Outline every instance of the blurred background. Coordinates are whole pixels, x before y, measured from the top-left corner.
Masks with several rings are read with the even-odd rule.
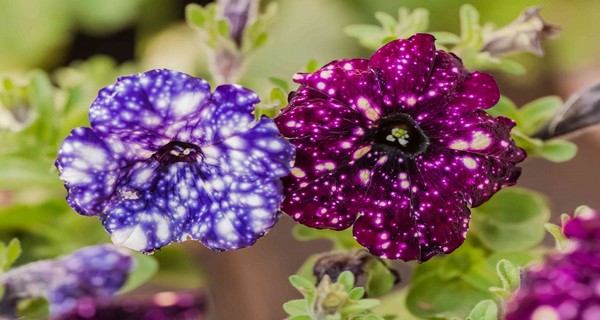
[[[74,126],[87,125],[85,115],[98,90],[114,81],[118,75],[156,68],[170,68],[205,78],[209,77],[205,54],[197,35],[184,21],[185,6],[190,3],[206,4],[211,1],[110,0],[96,1],[62,0],[0,0],[0,74],[19,78],[35,70],[47,71],[51,83],[68,89],[74,116],[60,123],[54,141],[62,140]],[[279,319],[284,317],[281,303],[299,297],[287,280],[309,255],[330,248],[326,241],[299,242],[290,235],[294,223],[284,215],[279,224],[253,247],[233,252],[211,252],[198,243],[176,244],[155,253],[161,270],[151,281],[130,294],[143,295],[163,290],[203,290],[209,301],[209,318],[214,319]],[[395,16],[400,5],[410,8],[424,7],[430,10],[430,30],[459,32],[458,11],[464,1],[452,0],[423,1],[415,0],[280,0],[276,20],[270,28],[268,44],[253,53],[246,72],[239,82],[263,95],[268,93],[268,77],[290,79],[294,72],[303,71],[308,61],[313,59],[323,64],[335,59],[371,56],[372,52],[359,46],[356,40],[345,35],[342,29],[351,24],[376,24],[374,12],[383,11]],[[526,66],[527,73],[519,76],[493,72],[503,93],[519,105],[552,93],[564,98],[600,80],[600,45],[597,40],[600,29],[600,1],[591,0],[495,1],[469,1],[481,12],[481,21],[504,25],[515,19],[524,8],[534,5],[544,6],[541,14],[547,21],[560,25],[562,30],[557,38],[544,42],[545,55],[541,58],[526,53],[513,57]],[[64,189],[52,166],[57,150],[31,145],[21,159],[0,159],[0,240],[7,242],[12,236],[21,238],[24,253],[18,264],[71,252],[85,245],[111,241],[97,220],[77,215],[63,202]],[[567,163],[557,164],[535,158],[524,163],[520,185],[539,191],[550,199],[555,223],[559,213],[571,211],[581,203],[600,208],[599,188],[600,130],[592,129],[572,139],[580,147],[577,156]],[[8,141],[8,136],[0,134],[0,144],[17,148],[27,145],[27,141]],[[16,160],[23,172],[7,171],[8,163],[14,169]],[[58,93],[53,97],[59,100],[65,96]]]

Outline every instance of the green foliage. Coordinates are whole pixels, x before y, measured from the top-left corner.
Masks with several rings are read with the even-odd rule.
[[[513,288],[518,285],[518,269],[541,258],[541,254],[533,251],[495,252],[488,249],[474,237],[468,236],[464,244],[452,253],[448,255],[434,257],[429,261],[417,266],[410,284],[406,298],[406,305],[412,314],[421,318],[465,319],[477,304],[484,300],[500,301],[496,288]]]
[[[0,273],[7,271],[21,254],[21,248],[20,243],[18,239],[15,238],[10,241],[8,245],[6,245],[2,242],[0,242]]]
[[[18,302],[17,309],[17,314],[20,318],[25,319],[47,319],[49,312],[49,304],[47,300],[41,297],[38,297],[30,299],[25,299]]]
[[[384,44],[394,39],[407,38],[417,33],[421,33],[426,31],[429,25],[429,14],[428,10],[421,8],[414,9],[411,13],[409,9],[401,7],[398,12],[398,20],[384,12],[378,12],[374,14],[381,26],[367,25],[351,25],[346,27],[344,31],[347,35],[358,39],[361,45],[369,49],[376,50]]]
[[[576,145],[566,140],[554,139],[545,141],[541,139],[530,137],[535,133],[559,110],[563,103],[559,97],[553,96],[544,97],[525,104],[521,108],[517,108],[514,103],[507,98],[502,96],[498,104],[487,111],[492,115],[509,117],[517,123],[516,127],[511,130],[512,137],[517,145],[527,151],[528,156],[540,157],[553,162],[564,162],[570,160],[575,156],[577,149]]]
[[[498,306],[493,300],[484,300],[477,304],[473,309],[466,319],[467,320],[498,320],[499,313]]]
[[[373,258],[368,261],[365,267],[365,273],[367,274],[366,289],[369,297],[377,298],[382,296],[390,291],[395,285],[396,277],[392,272],[387,264],[385,260]]]
[[[129,292],[143,284],[147,282],[158,270],[158,263],[154,257],[135,252],[133,255],[136,262],[133,269],[129,275],[126,282],[123,286],[119,291],[120,294]]]
[[[358,244],[352,235],[352,230],[348,229],[341,231],[337,231],[325,229],[317,229],[308,227],[299,224],[294,226],[293,230],[293,234],[296,239],[303,241],[315,240],[320,239],[327,239],[333,242],[333,250],[355,249],[363,247],[359,244]]]
[[[364,288],[358,287],[354,287],[355,283],[354,275],[348,271],[344,271],[339,276],[337,282],[333,283],[328,276],[325,276],[317,286],[310,280],[296,275],[290,277],[290,282],[304,297],[304,299],[293,300],[285,303],[282,308],[289,314],[288,320],[294,319],[295,320],[303,319],[314,320],[355,320],[359,319],[368,320],[383,320],[383,318],[372,313],[371,309],[378,305],[379,301],[375,299],[363,299],[365,292]]]
[[[501,281],[501,287],[494,287],[490,288],[490,291],[498,295],[499,297],[504,299],[509,297],[513,292],[519,289],[520,283],[520,273],[518,268],[512,263],[509,260],[503,259],[498,262],[496,266],[496,271]]]
[[[548,220],[550,216],[550,210],[546,201],[540,194],[527,189],[514,187],[501,190],[488,201],[479,207],[472,210],[472,217],[470,225],[471,232],[477,236],[485,246],[494,251],[503,252],[519,251],[530,249],[541,242],[545,234],[545,230],[543,226]]]

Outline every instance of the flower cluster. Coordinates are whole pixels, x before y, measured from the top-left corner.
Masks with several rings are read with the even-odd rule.
[[[597,212],[589,209],[585,209],[582,213],[569,220],[563,227],[564,234],[570,241],[565,252],[549,255],[543,265],[537,265],[531,268],[523,275],[520,289],[508,303],[506,320],[562,320],[579,319],[588,320],[597,319],[600,314],[600,217]]]
[[[384,258],[425,261],[437,254],[453,252],[464,241],[470,217],[470,208],[482,204],[501,188],[515,183],[521,170],[514,165],[525,158],[525,152],[517,147],[510,137],[514,121],[503,117],[494,118],[482,110],[494,106],[499,98],[498,86],[489,74],[466,71],[458,57],[443,51],[436,51],[433,35],[417,34],[409,39],[392,41],[377,51],[371,58],[334,61],[314,73],[294,75],[294,81],[301,85],[276,120],[281,133],[296,146],[296,160],[290,176],[284,179],[287,196],[281,208],[294,219],[310,227],[343,230],[353,225],[354,238],[376,255]]]
[[[200,241],[212,250],[229,250],[250,246],[273,226],[279,217],[278,209],[283,198],[280,177],[287,176],[294,152],[293,147],[281,137],[272,119],[262,118],[256,122],[253,113],[254,106],[259,100],[255,93],[238,85],[221,85],[212,94],[209,85],[205,80],[169,70],[154,70],[142,74],[120,77],[116,83],[101,90],[88,112],[92,128],[75,128],[64,141],[59,151],[56,165],[68,191],[67,201],[79,214],[99,217],[114,243],[148,253],[174,242],[192,239]]]
[[[54,260],[44,260],[28,264],[0,275],[0,284],[4,285],[6,291],[0,305],[2,310],[7,309],[14,309],[19,300],[38,297],[46,298],[50,305],[50,313],[52,317],[58,317],[73,310],[76,306],[78,299],[86,297],[97,298],[104,298],[114,295],[124,284],[133,266],[134,261],[128,251],[109,245],[100,245],[81,249],[67,256]]]

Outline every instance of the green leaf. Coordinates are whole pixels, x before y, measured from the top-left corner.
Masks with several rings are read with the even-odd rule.
[[[481,38],[480,31],[481,33],[481,28],[479,24],[479,14],[476,8],[469,4],[465,4],[461,6],[459,14],[460,15],[461,35],[462,40],[465,42],[464,46],[468,48],[475,48],[479,49],[482,44],[480,38]]]
[[[550,217],[550,210],[546,200],[539,194],[528,189],[512,187],[501,190],[487,202],[477,208],[473,209],[471,224],[471,230],[485,246],[492,250],[504,252],[527,250],[541,242],[545,234],[544,225]]]
[[[496,267],[496,270],[499,276],[502,283],[503,288],[510,292],[514,291],[518,289],[520,285],[520,276],[519,269],[512,264],[509,260],[504,259],[499,261]]]
[[[22,251],[19,240],[15,238],[10,241],[8,245],[3,252],[4,257],[0,261],[0,272],[8,270],[16,260],[20,256]]]
[[[363,299],[356,301],[349,305],[341,309],[342,313],[347,314],[352,314],[350,313],[365,311],[373,308],[380,304],[380,301],[377,299]]]
[[[507,97],[502,95],[499,101],[495,106],[491,108],[486,110],[486,112],[495,117],[502,116],[510,118],[517,122],[518,125],[520,122],[519,110],[511,100]]]
[[[317,60],[313,59],[307,63],[305,70],[309,73],[315,72],[320,69],[320,65]]]
[[[515,61],[508,59],[504,58],[500,58],[496,63],[490,65],[490,67],[495,67],[505,72],[515,75],[522,75],[526,73],[526,71],[525,67],[521,64]]]
[[[546,223],[544,226],[547,231],[552,235],[555,240],[555,242],[556,246],[559,250],[563,248],[565,243],[567,242],[567,239],[563,232],[561,227],[557,225],[550,223]]]
[[[189,25],[193,27],[204,28],[208,20],[205,12],[203,7],[197,4],[192,3],[187,5],[185,9],[185,14],[186,20]]]
[[[288,318],[288,320],[312,320],[312,318],[310,316],[306,315],[298,315]]]
[[[395,32],[397,22],[396,21],[393,17],[385,12],[375,12],[375,18],[379,21],[383,28],[383,30],[389,33],[394,34]]]
[[[346,249],[363,248],[356,241],[353,236],[350,228],[345,230],[339,231],[332,230],[318,229],[307,227],[303,225],[296,225],[293,229],[293,234],[296,239],[303,241],[322,239],[328,239],[332,241],[334,245],[334,250],[342,250]]]
[[[575,157],[577,151],[577,147],[574,143],[564,140],[550,140],[545,142],[541,148],[537,150],[537,154],[547,160],[558,163],[568,161]]]
[[[347,36],[354,37],[359,39],[372,37],[376,35],[378,36],[382,33],[382,29],[379,27],[374,25],[360,24],[355,25],[350,25],[345,27],[343,31]]]
[[[299,299],[295,300],[292,300],[287,302],[283,304],[283,308],[285,312],[292,316],[297,315],[306,315],[309,307],[307,301],[304,299]]]
[[[316,288],[314,283],[306,279],[296,275],[293,275],[289,277],[289,279],[290,283],[297,289],[301,291],[308,291],[315,290]]]
[[[348,295],[351,300],[357,300],[362,299],[365,293],[365,289],[361,287],[356,287],[351,290],[350,291]]]
[[[555,96],[547,96],[528,103],[519,109],[521,122],[520,127],[521,131],[527,135],[532,135],[553,116],[562,107],[563,103],[562,98]]]
[[[431,33],[436,39],[436,44],[455,44],[459,42],[461,40],[459,36],[449,32],[431,32]]]
[[[458,317],[464,319],[476,304],[482,300],[493,298],[493,294],[487,291],[477,289],[467,282],[459,278],[451,279],[444,279],[434,275],[412,282],[406,300],[407,306],[411,313],[419,317],[425,318],[442,317]]]
[[[280,78],[273,77],[269,77],[268,79],[272,84],[281,89],[285,92],[288,92],[289,90],[288,81]]]
[[[365,271],[368,275],[366,286],[366,290],[370,298],[371,297],[378,297],[382,296],[387,293],[394,287],[395,277],[385,264],[385,263],[377,259],[371,259],[365,267]]]
[[[136,264],[132,272],[130,273],[126,282],[119,292],[120,294],[125,293],[130,291],[140,286],[149,280],[158,270],[158,264],[155,258],[151,256],[136,252],[132,254],[134,255],[136,262]]]
[[[345,291],[348,292],[354,287],[355,279],[354,275],[352,272],[348,271],[343,271],[338,277],[337,283],[339,283],[343,285]]]
[[[0,301],[1,301],[4,295],[5,291],[5,289],[3,285],[1,283],[0,285]]]
[[[477,304],[473,309],[467,318],[467,320],[498,320],[498,307],[496,303],[492,300],[484,300]]]
[[[46,299],[40,297],[38,298],[28,299],[19,301],[17,308],[17,315],[25,319],[46,319],[49,313],[49,304]]]

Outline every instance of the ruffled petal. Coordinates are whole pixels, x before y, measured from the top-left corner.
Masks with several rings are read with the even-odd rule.
[[[381,117],[383,104],[381,98],[381,94],[379,90],[379,85],[374,73],[369,68],[369,64],[368,60],[363,59],[335,60],[314,73],[298,73],[292,78],[296,82],[319,92],[330,98],[336,100],[343,105],[351,108],[359,112],[370,121],[375,121]]]
[[[285,110],[275,120],[282,134],[292,142],[297,148],[296,160],[290,176],[285,179],[286,189],[291,192],[297,190],[301,186],[345,165],[355,159],[354,154],[371,144],[366,140],[367,124],[363,117],[358,112],[330,99],[306,100],[305,95],[313,89],[303,87]]]
[[[381,48],[370,58],[369,67],[374,70],[379,81],[384,103],[388,106],[390,111],[397,111],[399,108],[406,109],[414,106],[427,86],[433,67],[435,59],[435,55],[434,36],[427,34],[417,34],[408,39],[395,40],[390,42]]]
[[[387,166],[378,167],[369,191],[361,201],[367,207],[354,225],[353,233],[358,242],[369,249],[372,254],[382,257],[394,259],[426,261],[435,255],[452,252],[463,243],[468,228],[469,210],[464,200],[456,196],[449,196],[445,189],[437,184],[428,173],[419,172],[414,163],[408,162],[401,166],[394,166],[395,170]]]
[[[210,87],[205,80],[192,77],[186,74],[169,70],[153,70],[142,74],[120,77],[116,83],[101,90],[90,108],[89,116],[92,127],[99,132],[106,135],[116,135],[123,141],[133,144],[137,144],[150,151],[155,151],[175,137],[179,131],[184,130],[190,121],[198,118],[208,102],[211,98]]]
[[[155,160],[135,164],[116,190],[118,197],[102,218],[104,226],[111,234],[114,243],[145,252],[151,252],[170,243],[188,240],[199,240],[212,250],[231,250],[250,246],[273,226],[279,215],[277,211],[282,200],[280,177],[289,174],[293,150],[289,142],[276,135],[277,131],[272,119],[262,118],[252,129],[238,136],[231,137],[218,144],[202,148],[202,161],[197,163],[175,163],[166,168]]]
[[[510,131],[515,125],[514,121],[505,117],[494,117],[481,110],[472,113],[466,114],[459,118],[440,118],[436,121],[432,121],[421,127],[427,136],[428,135],[431,144],[435,146],[440,146],[456,150],[486,155],[515,163],[521,162],[526,156],[525,152],[516,145],[510,136]]]
[[[63,180],[68,191],[67,200],[70,206],[82,215],[95,215],[101,212],[105,206],[105,202],[109,199],[114,190],[116,182],[121,176],[120,168],[128,163],[117,160],[119,155],[115,153],[110,144],[99,137],[95,131],[89,128],[77,128],[64,140],[58,153],[56,164],[59,170],[59,177]]]
[[[260,101],[258,95],[254,92],[238,85],[228,84],[217,87],[214,92],[211,101],[198,115],[197,120],[189,122],[187,127],[183,129],[177,134],[176,139],[182,141],[188,141],[196,144],[200,146],[218,143],[230,137],[238,135],[250,129],[255,124],[254,105]]]
[[[129,252],[111,245],[101,245],[83,248],[69,255],[53,260],[43,260],[21,266],[0,275],[0,283],[6,288],[2,301],[2,306],[8,308],[16,308],[19,301],[23,299],[42,297],[48,300],[51,318],[56,318],[75,309],[77,300],[84,297],[95,298],[107,298],[117,293],[124,285],[134,265],[134,261]]]

